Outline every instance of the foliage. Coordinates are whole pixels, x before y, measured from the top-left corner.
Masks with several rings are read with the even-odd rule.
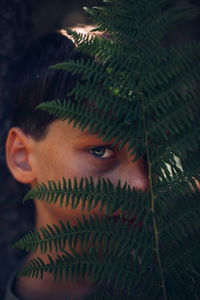
[[[56,182],[48,180],[48,184],[42,183],[29,191],[24,200],[31,198],[54,204],[58,202],[64,209],[70,205],[75,210],[79,203],[90,212],[100,203],[101,209],[106,208],[105,218],[101,220],[96,216],[77,221],[77,225],[71,226],[69,222],[42,226],[39,231],[35,230],[26,234],[15,246],[33,252],[39,248],[42,254],[56,249],[57,259],[53,260],[49,254],[49,263],[45,264],[41,258],[32,260],[19,274],[23,276],[42,277],[44,272],[52,272],[55,279],[66,280],[76,274],[76,278],[88,276],[88,280],[112,283],[116,293],[94,296],[94,299],[195,299],[200,292],[200,277],[199,273],[200,257],[199,217],[200,213],[200,192],[196,184],[200,177],[200,161],[198,153],[200,137],[200,104],[199,100],[200,44],[193,42],[182,47],[166,49],[162,46],[162,38],[176,25],[196,12],[189,8],[179,9],[169,8],[172,1],[162,0],[106,0],[104,7],[95,7],[86,10],[97,25],[94,31],[104,31],[110,38],[85,35],[66,29],[67,33],[74,39],[78,46],[77,50],[92,55],[86,64],[82,60],[64,62],[52,67],[79,74],[84,83],[78,82],[76,87],[71,91],[64,103],[54,100],[40,104],[37,108],[47,111],[83,130],[88,126],[88,131],[106,142],[115,137],[114,146],[119,142],[121,150],[127,142],[134,162],[145,154],[148,166],[149,192],[138,192],[125,184],[122,188],[120,182],[115,186],[107,179],[99,178],[96,186],[92,178],[82,178],[78,183],[75,177],[72,185],[71,179]],[[120,222],[115,223],[110,216],[121,208]],[[82,250],[81,254],[75,251],[78,239]],[[67,242],[73,255],[64,251]],[[99,249],[102,249],[103,257],[99,257]],[[69,98],[73,96],[76,103]]]

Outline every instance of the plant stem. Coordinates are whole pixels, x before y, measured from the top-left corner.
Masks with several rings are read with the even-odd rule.
[[[156,258],[157,256],[158,265],[160,270],[161,280],[161,286],[163,290],[163,292],[164,300],[167,300],[167,294],[165,285],[165,281],[164,272],[162,266],[160,255],[159,243],[158,230],[155,212],[155,201],[156,197],[154,194],[153,185],[152,170],[152,166],[150,158],[149,141],[148,137],[149,135],[145,120],[145,112],[146,108],[144,104],[144,96],[142,92],[142,87],[141,90],[141,96],[143,111],[143,118],[145,134],[145,144],[146,152],[148,167],[148,176],[150,189],[151,199],[151,207],[153,226],[154,230],[155,244]],[[142,81],[141,81],[140,86],[141,88],[142,82]]]

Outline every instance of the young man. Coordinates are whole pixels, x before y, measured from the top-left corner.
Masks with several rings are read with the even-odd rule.
[[[42,111],[34,111],[34,107],[41,102],[56,99],[63,99],[68,91],[75,83],[77,78],[66,72],[55,70],[48,70],[48,66],[71,59],[76,59],[82,56],[74,51],[75,47],[72,41],[60,34],[56,33],[42,38],[31,46],[16,67],[16,80],[12,95],[14,107],[13,114],[13,124],[8,133],[6,144],[6,159],[8,168],[16,180],[33,187],[39,183],[52,179],[56,181],[64,178],[78,178],[92,176],[96,183],[99,175],[108,179],[115,185],[120,178],[122,185],[126,182],[137,190],[147,191],[148,187],[148,179],[146,167],[142,158],[133,163],[132,158],[127,151],[128,144],[120,151],[117,146],[111,146],[114,139],[106,143],[94,135],[87,134],[87,129],[82,132],[77,127],[73,128],[73,122],[68,125],[67,121],[62,121]],[[86,295],[90,295],[99,287],[85,280],[77,282],[71,281],[54,282],[52,274],[45,274],[43,280],[31,278],[20,277],[17,281],[14,275],[9,284],[5,300],[15,299],[28,300],[81,299]],[[77,224],[77,218],[82,219],[81,204],[74,210],[69,207],[65,208],[60,208],[58,203],[54,204],[34,200],[36,208],[36,228],[48,224],[58,224],[58,220],[69,221],[71,225]],[[24,264],[31,259],[39,256],[47,263],[49,258],[38,251],[26,257]],[[104,215],[98,206],[89,213],[93,216],[97,214],[101,219]],[[51,255],[54,259],[56,255],[54,250]],[[67,246],[66,251],[71,252]],[[85,210],[84,215],[88,215]]]

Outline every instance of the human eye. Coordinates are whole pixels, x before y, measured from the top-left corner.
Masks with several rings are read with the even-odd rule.
[[[109,146],[97,146],[95,147],[94,147],[90,149],[89,150],[90,153],[93,157],[94,158],[102,160],[112,159],[116,157],[115,155],[115,151],[111,146],[107,147]]]

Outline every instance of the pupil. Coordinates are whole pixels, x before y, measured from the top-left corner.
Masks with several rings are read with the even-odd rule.
[[[93,151],[96,155],[97,153],[97,156],[101,156],[104,155],[105,151],[105,148],[101,147],[97,147],[93,149]]]

